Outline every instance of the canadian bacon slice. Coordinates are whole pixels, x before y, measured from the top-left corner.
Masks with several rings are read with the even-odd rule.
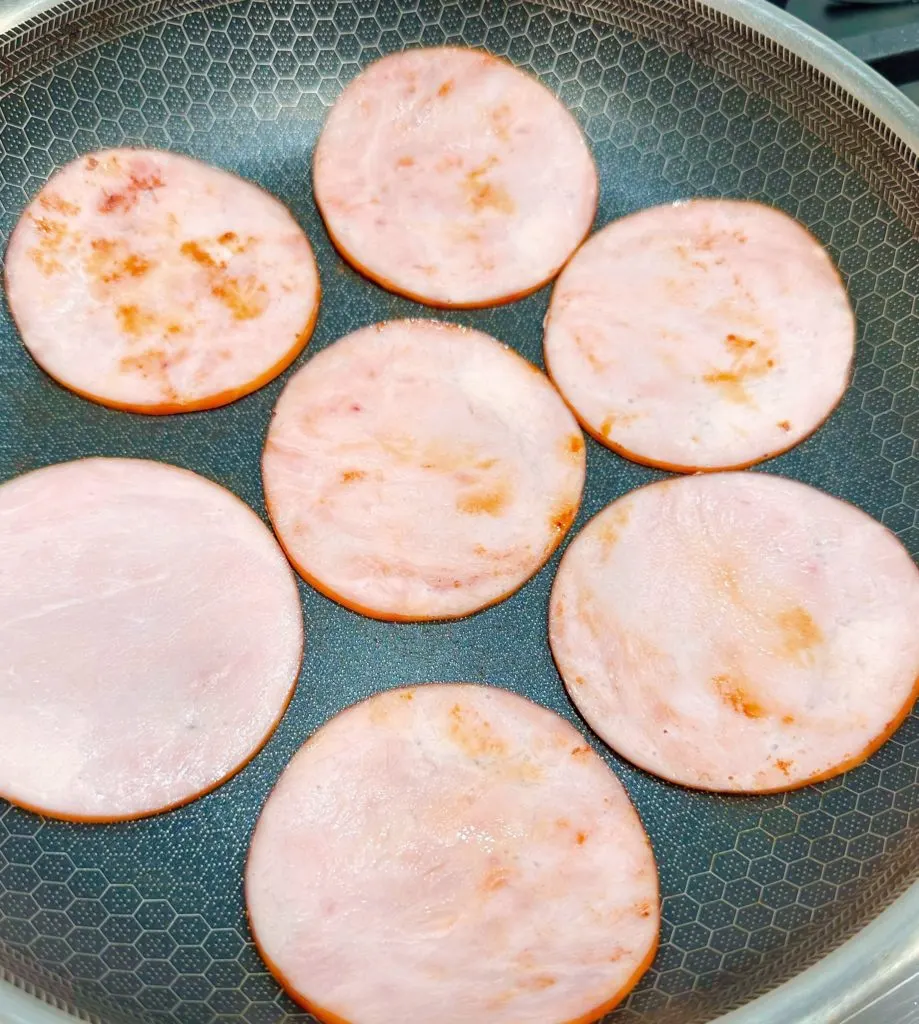
[[[375,61],[350,83],[331,109],[316,148],[313,168],[316,200],[334,244],[352,265],[384,287],[437,307],[476,307],[508,302],[532,292],[553,278],[588,232],[595,213],[598,192],[597,173],[585,139],[572,115],[538,80],[490,54],[464,48],[436,47],[409,50]]]
[[[575,254],[555,285],[545,326],[545,357],[548,371],[585,428],[602,443],[633,461],[680,472],[743,468],[790,449],[819,428],[840,401],[848,385],[855,344],[855,319],[843,284],[828,254],[806,229],[784,213],[758,203],[723,200],[696,200],[646,210],[606,225]]]
[[[564,555],[550,599],[551,647],[571,698],[594,730],[620,754],[647,770],[688,787],[733,792],[771,792],[792,789],[837,775],[867,758],[890,737],[913,707],[919,682],[919,570],[895,536],[861,510],[802,483],[758,473],[731,473],[681,478],[644,487],[611,504],[588,524]]]
[[[256,754],[283,714],[295,685],[302,653],[303,627],[296,581],[271,533],[245,504],[223,488],[185,469],[142,460],[93,458],[55,465],[26,474],[0,486],[0,716],[5,732],[0,749],[0,797],[52,817],[83,821],[114,821],[146,816],[183,804],[219,785]]]
[[[227,404],[272,380],[294,360],[310,338],[321,300],[318,273],[309,241],[284,205],[256,185],[204,163],[161,150],[117,149],[82,156],[59,171],[27,206],[12,236],[6,259],[6,295],[26,348],[41,367],[66,388],[106,406],[146,414],[189,412]]]
[[[340,713],[318,731],[294,757],[264,807],[254,833],[245,875],[247,907],[255,941],[268,966],[295,1000],[324,1021],[349,1024],[388,1024],[393,1021],[488,1022],[492,1024],[564,1024],[597,1020],[625,996],[649,966],[657,946],[660,917],[657,873],[649,841],[622,785],[574,727],[555,714],[505,690],[469,684],[433,684],[379,694]]]
[[[318,353],[293,376],[280,396],[268,433],[262,464],[266,501],[274,527],[297,572],[324,594],[363,614],[393,621],[461,617],[506,598],[542,567],[570,527],[578,508],[585,477],[585,444],[574,419],[544,374],[509,348],[480,332],[440,322],[390,321],[356,331]]]

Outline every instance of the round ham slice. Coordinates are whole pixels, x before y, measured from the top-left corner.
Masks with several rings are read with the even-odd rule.
[[[854,350],[855,322],[844,286],[827,253],[803,227],[783,213],[757,203],[722,200],[697,200],[651,209],[612,223],[589,240],[567,266],[554,289],[546,323],[545,354],[548,371],[584,426],[597,440],[636,462],[677,471],[743,468],[789,449],[816,430],[836,406],[847,387]]]
[[[83,821],[111,821],[142,817],[180,805],[216,787],[255,755],[283,714],[296,681],[302,650],[302,618],[295,579],[271,533],[245,504],[223,488],[183,469],[137,459],[86,459],[34,471],[0,486],[0,721],[0,797],[52,817]]]
[[[68,165],[48,182],[26,209],[11,239],[6,260],[6,285],[10,307],[29,353],[46,372],[71,391],[110,407],[151,414],[186,412],[223,405],[261,387],[284,370],[303,349],[312,332],[320,301],[319,278],[309,241],[285,207],[257,186],[205,164],[167,152],[123,149],[89,154]]]
[[[648,968],[656,949],[660,921],[657,873],[649,841],[622,785],[572,726],[557,715],[507,691],[471,684],[434,684],[377,695],[344,711],[318,731],[293,759],[266,803],[255,830],[244,880],[249,917],[259,951],[291,997],[322,1020],[339,1024],[389,1024],[394,1021],[508,1024],[557,1024],[594,1021],[620,1001]]]
[[[613,503],[590,522],[565,554],[551,595],[550,643],[568,691],[586,720],[617,752],[648,771],[685,786],[718,791],[778,792],[833,777],[867,758],[891,736],[915,702],[919,678],[919,571],[894,535],[857,508],[795,481],[750,472],[691,477],[650,485]]]
[[[347,87],[330,112],[314,154],[315,197],[332,240],[346,260],[383,287],[439,307],[477,307],[511,301],[535,290],[553,278],[590,229],[597,205],[598,187],[595,166],[579,126],[557,98],[533,77],[486,53],[459,48],[428,48],[390,55],[372,64]]]
[[[522,357],[481,332],[429,321],[394,321],[358,330],[316,355],[289,381],[277,404],[262,460],[266,500],[276,532],[298,572],[322,593],[361,613],[393,621],[461,617],[507,597],[535,573],[555,549],[576,515],[585,477],[585,443],[575,421],[546,377]]]

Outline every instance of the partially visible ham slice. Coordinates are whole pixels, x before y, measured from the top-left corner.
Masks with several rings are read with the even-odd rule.
[[[289,382],[279,399],[268,435],[262,464],[267,506],[278,536],[299,573],[317,589],[354,610],[384,619],[415,620],[460,617],[503,599],[529,579],[554,551],[575,518],[585,478],[585,444],[574,419],[546,377],[530,363],[486,334],[452,325],[427,321],[393,321],[356,331],[317,354]]]
[[[558,99],[534,78],[490,54],[462,48],[426,48],[390,55],[372,64],[350,83],[329,113],[314,155],[315,197],[334,244],[356,268],[386,288],[436,306],[475,307],[510,301],[532,292],[553,278],[588,232],[595,213],[598,191],[597,174],[590,152],[576,121]]]
[[[867,758],[889,738],[908,713],[919,692],[919,571],[895,536],[857,508],[800,483],[759,473],[735,473],[683,478],[644,487],[613,503],[590,522],[565,553],[551,596],[550,643],[570,696],[589,723],[615,750],[643,768],[676,783],[709,790],[763,792],[787,790],[837,775]]]
[[[115,408],[150,414],[176,413],[217,407],[258,389],[285,369],[306,345],[315,323],[320,299],[319,278],[309,241],[286,208],[262,189],[235,176],[186,157],[161,151],[120,149],[82,156],[57,173],[29,204],[13,234],[6,257],[6,284],[10,307],[26,347],[38,364],[61,384],[87,398]]]
[[[847,387],[854,350],[855,322],[844,286],[828,254],[802,226],[783,213],[757,203],[722,200],[697,200],[649,209],[610,224],[583,245],[559,278],[552,296],[544,333],[547,370],[585,427],[600,442],[634,461],[677,471],[743,468],[787,450],[815,431],[831,413]]]
[[[216,787],[256,753],[283,714],[296,681],[302,650],[302,619],[296,582],[276,542],[257,516],[233,494],[193,473],[159,463],[122,459],[86,459],[34,471],[0,486],[0,723],[0,796],[39,813],[80,821],[113,821],[146,816],[184,803]]]
[[[623,787],[575,728],[555,714],[507,691],[467,684],[432,684],[380,694],[344,711],[319,730],[292,760],[264,807],[254,833],[245,878],[247,908],[256,943],[272,972],[296,1001],[329,1024],[390,1024],[395,1021],[447,1024],[562,1024],[595,1021],[620,1001],[637,982],[655,956],[660,920],[657,873],[649,841]]]

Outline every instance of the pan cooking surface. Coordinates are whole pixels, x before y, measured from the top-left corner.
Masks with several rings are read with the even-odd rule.
[[[298,364],[342,334],[381,319],[421,314],[487,330],[541,365],[541,327],[549,290],[499,310],[443,314],[390,295],[362,280],[334,254],[310,194],[310,159],[326,108],[367,61],[407,45],[457,43],[483,46],[540,75],[573,110],[588,134],[602,175],[598,225],[637,209],[697,194],[748,197],[772,203],[802,220],[827,246],[843,271],[859,320],[859,343],[855,379],[839,410],[815,437],[762,469],[799,478],[858,504],[897,532],[915,556],[919,553],[919,319],[919,243],[862,176],[803,126],[804,114],[755,91],[646,35],[651,0],[618,3],[616,25],[536,4],[422,0],[106,4],[74,2],[53,69],[29,69],[24,38],[16,76],[0,86],[0,249],[27,200],[54,169],[90,148],[135,144],[171,148],[238,172],[279,195],[310,234],[320,265],[325,296],[315,337]],[[448,625],[390,625],[357,617],[302,586],[308,648],[298,691],[288,714],[260,757],[222,789],[180,811],[135,824],[89,828],[49,822],[0,803],[0,972],[104,1021],[200,1024],[232,1019],[264,1024],[305,1018],[282,996],[251,946],[244,919],[241,879],[248,838],[270,786],[303,740],[339,709],[383,687],[433,680],[480,680],[522,692],[575,721],[614,767],[634,798],[657,851],[665,900],[662,949],[654,967],[615,1018],[617,1024],[702,1023],[788,978],[869,921],[919,873],[919,717],[914,715],[871,762],[836,780],[785,796],[731,799],[673,788],[617,759],[587,732],[565,696],[546,644],[546,609],[557,558],[510,601],[470,619]],[[188,467],[231,488],[264,516],[258,457],[283,378],[234,405],[213,412],[154,419],[105,410],[59,389],[29,361],[4,307],[0,313],[0,479],[67,458],[102,454],[154,458]],[[612,499],[663,474],[628,463],[588,440],[588,487],[575,530]]]

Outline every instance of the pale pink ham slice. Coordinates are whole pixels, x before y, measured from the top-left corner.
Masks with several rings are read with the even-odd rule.
[[[84,821],[107,821],[143,817],[184,803],[220,784],[256,754],[283,714],[295,684],[302,652],[302,618],[295,579],[276,542],[255,514],[230,492],[191,472],[158,463],[123,459],[86,459],[34,471],[0,486],[0,723],[0,797],[53,817]]]
[[[447,1024],[563,1024],[596,1020],[622,999],[649,966],[656,949],[660,921],[657,873],[649,841],[623,787],[574,727],[555,714],[507,691],[471,684],[433,684],[377,695],[344,711],[318,731],[292,760],[264,807],[254,834],[245,877],[247,906],[255,941],[270,968],[297,1003],[333,1024],[390,1024],[395,1021]]]
[[[6,260],[6,284],[10,307],[28,351],[42,368],[65,387],[106,406],[149,414],[185,412],[224,405],[261,387],[287,367],[308,342],[318,311],[321,290],[313,254],[306,236],[283,205],[255,185],[203,163],[162,151],[121,149],[95,153],[76,160],[53,177],[28,206],[12,236]]]
[[[330,112],[316,148],[314,164],[315,196],[332,240],[347,261],[383,287],[436,306],[475,307],[510,301],[532,292],[553,278],[588,232],[596,210],[598,189],[595,165],[579,126],[558,99],[534,78],[490,54],[459,48],[428,48],[391,55],[372,64],[347,87]]]
[[[844,286],[828,254],[802,226],[779,211],[756,203],[721,200],[697,200],[648,210],[608,225],[581,248],[560,277],[552,296],[545,331],[545,355],[548,371],[584,426],[600,442],[634,461],[678,471],[742,468],[789,449],[816,430],[836,406],[848,385],[856,327]]]
[[[517,354],[481,332],[429,321],[394,321],[355,331],[315,356],[288,383],[279,400],[268,434],[263,462],[266,502],[278,536],[298,572],[317,589],[355,611],[385,619],[417,620],[459,617],[496,602],[514,592],[543,565],[569,528],[579,504],[585,476],[585,444],[576,422],[546,377]]]
[[[860,510],[801,483],[750,472],[691,477],[651,485],[619,499],[593,519],[566,552],[552,592],[549,641],[570,696],[592,727],[617,751],[641,767],[680,784],[709,790],[771,792],[795,788],[839,774],[870,756],[895,732],[916,699],[919,673],[919,572],[895,536]]]

